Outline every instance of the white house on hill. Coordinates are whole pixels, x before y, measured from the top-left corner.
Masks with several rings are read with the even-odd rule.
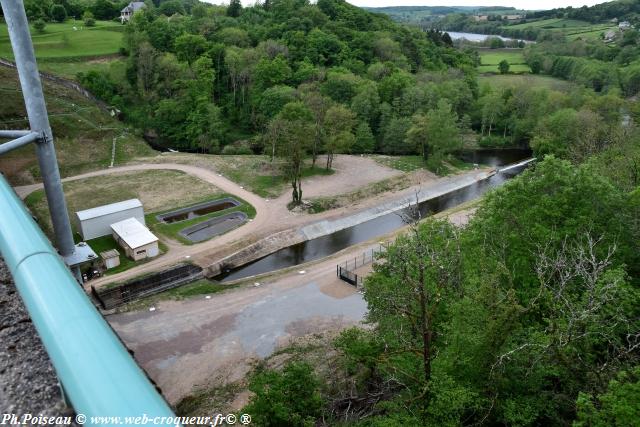
[[[128,22],[133,15],[133,14],[142,9],[146,7],[145,3],[143,2],[130,2],[126,7],[121,10],[121,23],[123,23]]]

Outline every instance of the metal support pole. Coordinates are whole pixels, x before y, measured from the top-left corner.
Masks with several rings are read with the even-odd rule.
[[[0,138],[6,138],[10,139],[17,138],[30,134],[32,132],[29,130],[0,130]]]
[[[20,137],[11,141],[4,143],[0,145],[0,156],[13,150],[29,144],[30,143],[35,141],[39,139],[39,134],[35,132],[31,132],[26,135]]]
[[[49,122],[41,83],[24,7],[23,0],[0,0],[8,30],[18,72],[31,130],[39,134],[39,139],[36,146],[38,160],[55,235],[57,249],[63,257],[71,256],[75,249],[67,208],[65,200],[53,142],[53,137]]]

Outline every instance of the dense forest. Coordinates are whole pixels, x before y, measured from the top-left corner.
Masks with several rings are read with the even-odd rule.
[[[474,52],[455,49],[443,33],[399,25],[386,16],[366,12],[341,0],[270,0],[245,8],[236,0],[228,6],[215,6],[192,0],[151,1],[125,25],[122,58],[107,71],[89,71],[78,79],[95,94],[121,111],[122,119],[158,145],[184,150],[229,154],[260,153],[280,158],[293,187],[293,201],[300,203],[300,164],[320,159],[330,169],[334,153],[418,154],[437,172],[448,156],[466,145],[494,147],[530,146],[539,160],[524,173],[491,192],[482,201],[467,227],[459,228],[439,219],[407,216],[408,232],[381,254],[363,288],[368,308],[367,327],[344,330],[324,351],[333,364],[328,374],[300,355],[276,371],[259,365],[248,382],[252,395],[244,410],[258,426],[444,426],[467,425],[634,426],[640,418],[640,134],[640,111],[634,98],[640,90],[640,51],[637,31],[629,30],[611,47],[598,40],[569,40],[554,31],[534,34],[539,42],[524,51],[533,74],[544,73],[574,82],[564,91],[533,85],[478,85]],[[31,19],[56,20],[62,6],[69,16],[116,19],[123,2],[74,0],[26,3]],[[582,11],[606,19],[608,5]],[[635,13],[632,2],[619,2],[626,13]]]
[[[82,83],[103,99],[120,109],[126,121],[141,129],[158,143],[173,148],[216,153],[240,153],[261,152],[277,154],[276,140],[284,140],[283,135],[314,135],[303,140],[315,159],[318,153],[348,152],[359,153],[378,151],[393,154],[431,151],[434,156],[458,146],[461,139],[456,135],[442,143],[446,146],[416,147],[405,138],[415,113],[442,115],[456,129],[464,127],[464,119],[477,92],[472,57],[446,46],[437,33],[428,34],[420,30],[400,26],[384,16],[372,14],[338,0],[322,0],[317,3],[283,0],[242,8],[237,1],[227,8],[200,4],[167,16],[163,11],[163,3],[136,14],[125,30],[127,62],[123,67],[102,73],[92,72],[80,76]]]

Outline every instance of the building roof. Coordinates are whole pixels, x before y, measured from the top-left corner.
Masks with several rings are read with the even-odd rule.
[[[75,249],[72,254],[65,257],[64,258],[66,264],[71,267],[79,265],[95,260],[97,256],[93,250],[89,245],[84,242],[81,242],[75,245]]]
[[[129,12],[135,12],[147,6],[145,4],[144,2],[132,2],[120,11],[122,12],[120,13]]]
[[[151,233],[147,227],[134,218],[130,218],[110,225],[110,227],[130,248],[135,249],[154,242],[158,241],[158,239],[155,235]]]
[[[137,199],[131,199],[129,200],[123,201],[107,205],[100,206],[94,208],[76,212],[78,219],[82,221],[107,215],[114,213],[123,211],[135,208],[142,207],[142,203]]]
[[[107,259],[119,257],[119,252],[116,250],[118,249],[110,249],[112,250],[105,251],[100,253],[100,257],[106,260]]]

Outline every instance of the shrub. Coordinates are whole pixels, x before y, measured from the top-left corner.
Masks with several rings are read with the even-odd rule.
[[[319,382],[309,364],[301,362],[291,362],[286,365],[282,372],[267,369],[258,371],[250,381],[249,389],[255,394],[251,399],[249,405],[244,408],[242,412],[251,414],[253,423],[264,427],[277,426],[305,427],[315,425],[316,419],[320,416],[323,402],[319,392]]]
[[[39,33],[43,33],[45,29],[46,25],[46,24],[44,20],[40,18],[35,21],[33,25],[35,30]]]
[[[59,4],[54,4],[51,6],[50,13],[51,19],[55,21],[56,22],[64,22],[67,18],[67,14],[66,10],[63,5]]]
[[[492,147],[504,147],[510,144],[509,138],[504,138],[500,136],[492,135],[490,136],[484,136],[478,141],[478,145],[485,148]]]
[[[222,155],[247,155],[254,154],[247,142],[240,142],[236,143],[230,144],[224,147],[222,151]]]
[[[83,17],[84,25],[88,27],[92,27],[95,26],[95,19],[93,14],[89,11],[85,11],[85,14],[84,12]]]

